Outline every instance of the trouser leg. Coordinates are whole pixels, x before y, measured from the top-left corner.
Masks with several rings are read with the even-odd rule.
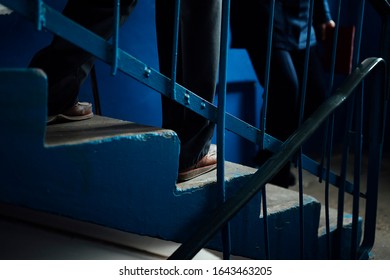
[[[280,140],[285,141],[290,134],[297,128],[298,120],[298,111],[297,113],[299,88],[297,75],[289,52],[277,49],[272,49],[271,68],[269,83],[268,98],[267,109],[263,106],[262,110],[267,110],[266,132],[271,135]],[[260,83],[264,86],[266,55],[265,46],[254,46],[248,49],[248,53]],[[295,184],[295,176],[290,172],[291,166],[289,161],[269,182],[284,187],[288,187]],[[255,158],[255,165],[260,166],[272,156],[272,153],[266,150],[260,150]]]
[[[280,140],[285,141],[292,132],[294,132],[298,124],[298,107],[299,85],[297,73],[289,52],[284,50],[272,49],[271,66],[269,85],[267,107],[267,115],[266,132]],[[265,54],[260,52],[258,48],[250,48],[248,52],[260,83],[264,86],[265,60]]]
[[[48,76],[49,89],[48,98],[48,110],[49,115],[57,114],[72,106],[76,102],[80,87],[92,68],[94,60],[93,56],[76,46],[55,35],[50,45],[40,51],[35,55],[30,63],[29,67],[41,68]],[[69,0],[66,5],[63,11],[64,15],[100,36],[106,39],[110,38],[113,33],[114,11],[114,1],[110,0],[96,0],[92,1],[86,0]],[[121,23],[129,16],[136,3],[136,0],[122,0],[121,3],[120,19]]]
[[[325,100],[327,87],[326,85],[325,72],[316,47],[311,47],[309,60],[307,82],[307,90],[305,104],[305,109],[304,114],[305,118],[309,116],[319,107],[321,103]],[[303,78],[304,66],[305,50],[301,50],[296,52],[292,54],[292,58],[296,67],[298,75],[300,82]]]
[[[221,18],[221,0],[200,1],[196,0],[183,0],[181,4],[180,33],[180,43],[177,73],[177,82],[208,101],[212,102],[214,98],[219,62]],[[181,142],[181,149],[179,165],[179,169],[184,169],[194,164],[207,154],[214,131],[214,124],[202,117],[185,108],[164,96],[162,100],[163,122],[163,127],[174,130],[178,135]],[[174,1],[166,0],[156,0],[156,22],[160,70],[165,76],[171,77],[171,67],[173,28],[173,9]]]
[[[305,99],[305,105],[304,110],[303,121],[307,119],[324,101],[326,97],[327,85],[325,72],[316,47],[311,47],[309,60],[307,82],[307,89]],[[323,145],[322,140],[324,139],[322,130],[318,130],[306,143],[303,148],[303,153],[313,153],[317,156],[321,154],[321,148]],[[299,74],[299,79],[302,80],[304,68],[305,49],[293,54],[292,57],[296,66],[297,71]]]

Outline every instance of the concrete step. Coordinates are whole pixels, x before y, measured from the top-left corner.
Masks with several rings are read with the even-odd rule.
[[[177,176],[177,166],[179,150],[179,141],[175,132],[142,126],[127,122],[100,117],[96,117],[87,121],[48,126],[45,143],[32,140],[33,135],[29,138],[25,135],[21,136],[14,133],[10,137],[23,137],[25,144],[3,145],[4,136],[0,141],[2,158],[7,164],[2,169],[4,175],[0,189],[0,201],[57,214],[116,228],[130,229],[134,231],[145,231],[141,226],[142,216],[149,212],[146,206],[160,204],[160,197],[154,193],[154,189],[173,193]],[[128,215],[134,217],[129,220]]]
[[[176,184],[180,143],[176,134],[172,131],[109,118],[96,116],[90,120],[46,126],[47,82],[45,76],[40,70],[25,70],[0,71],[0,125],[7,133],[0,138],[0,154],[2,161],[0,193],[0,202],[11,205],[33,209],[126,232],[182,243],[200,225],[208,218],[221,201],[221,192],[216,183],[216,170],[188,182]],[[271,259],[300,259],[299,205],[298,193],[267,184],[268,228]],[[265,247],[263,221],[261,210],[261,195],[257,194],[231,221],[232,254],[257,259],[265,259]],[[306,245],[302,256],[307,259],[316,258],[318,251],[318,231],[320,212],[320,203],[311,196],[304,195],[303,200],[305,239]],[[256,169],[226,161],[225,166],[226,191],[228,198],[245,184]],[[222,250],[221,238],[218,234],[208,245],[209,249]]]
[[[351,259],[351,246],[352,224],[352,215],[348,213],[344,213],[343,218],[343,225],[340,245],[336,245],[335,236],[338,232],[337,227],[337,210],[329,207],[329,230],[330,234],[329,239],[330,245],[329,247],[327,243],[326,230],[326,220],[325,207],[322,207],[321,212],[320,223],[318,231],[318,240],[319,244],[318,259],[335,259],[338,251],[340,252],[340,256],[336,258],[347,259],[345,260]],[[363,224],[363,219],[359,216],[358,223],[358,242],[359,244],[362,236]]]
[[[299,205],[299,198],[297,192],[275,186],[267,183],[267,199],[270,251],[270,255],[271,259],[300,259]],[[266,259],[265,248],[263,218],[263,213],[261,213],[261,197],[259,193],[255,198],[238,213],[231,221],[232,254],[248,258],[259,259]],[[318,246],[317,234],[319,222],[320,208],[320,204],[317,200],[310,196],[304,195],[303,200],[303,204],[305,215],[305,241],[307,246],[304,252],[304,257],[308,259],[314,258],[317,252],[317,244]],[[258,170],[253,168],[233,163],[226,163],[226,185],[228,197],[244,185],[250,176]],[[215,188],[215,178],[216,176],[215,171],[198,178],[177,186],[182,190],[193,190],[211,188]],[[219,251],[222,250],[221,236],[219,235],[208,244],[208,248]],[[215,198],[210,201],[220,201],[218,194],[214,194]],[[192,227],[196,226],[196,223],[192,223]],[[184,240],[174,240],[180,242]],[[201,220],[198,225],[202,224]],[[203,219],[207,219],[206,215]]]

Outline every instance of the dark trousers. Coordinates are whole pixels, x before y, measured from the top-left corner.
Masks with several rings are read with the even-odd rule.
[[[212,102],[215,95],[219,62],[221,18],[221,0],[182,0],[181,9],[177,74],[177,82],[208,101]],[[176,103],[168,98],[162,97],[163,127],[174,130],[178,135],[181,142],[179,169],[184,169],[194,164],[207,154],[214,131],[214,124],[193,112]],[[171,63],[173,39],[174,0],[156,0],[156,23],[160,72],[168,77],[171,77]]]
[[[304,66],[305,50],[291,51],[280,49],[273,49],[271,59],[267,114],[267,132],[280,140],[284,141],[297,129],[299,120],[299,112]],[[323,68],[317,53],[316,47],[311,47],[310,54],[305,105],[304,116],[310,116],[326,97],[326,86]],[[265,61],[265,52],[260,52],[258,47],[250,47],[247,50],[260,83],[264,85]]]
[[[30,67],[40,68],[47,74],[49,87],[48,98],[48,114],[52,115],[60,113],[74,105],[77,101],[77,98],[81,84],[85,81],[94,63],[94,57],[90,54],[59,37],[55,36],[50,45],[38,52],[33,58],[29,66]],[[64,15],[100,36],[108,40],[112,36],[114,28],[114,0],[69,0],[66,5],[63,11]],[[137,0],[121,0],[120,20],[122,24],[127,17],[128,17],[136,4]]]

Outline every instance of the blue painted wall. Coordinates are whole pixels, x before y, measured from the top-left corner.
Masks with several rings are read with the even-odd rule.
[[[152,90],[119,72],[116,76],[112,76],[110,67],[98,61],[96,67],[103,115],[149,125],[161,126],[161,108],[160,95]],[[229,52],[228,65],[228,82],[234,84],[229,89],[227,100],[227,111],[254,125],[259,125],[259,118],[261,103],[262,88],[258,83],[251,64],[245,51],[234,49]],[[0,53],[0,68],[15,67],[26,67],[35,52],[50,42],[52,35],[48,32],[38,32],[32,23],[14,13],[7,16],[0,16],[0,32],[1,36]],[[148,64],[154,69],[158,69],[154,13],[154,0],[141,0],[133,13],[121,29],[120,47],[142,61]],[[231,133],[227,132],[227,159],[236,162],[249,163],[255,148],[252,144]],[[377,42],[376,33],[371,30],[380,30],[376,26],[380,23],[376,17],[371,17],[365,21],[371,32],[365,32],[365,36],[371,36],[365,41],[363,56],[371,55],[376,52],[376,45],[372,42]],[[87,80],[80,93],[80,99],[93,102],[90,80]],[[47,0],[46,2],[56,8],[61,10],[65,4],[66,0]],[[355,1],[347,1],[352,7]],[[330,1],[332,7],[335,0]]]

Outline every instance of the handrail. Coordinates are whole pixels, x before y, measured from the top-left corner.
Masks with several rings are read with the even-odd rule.
[[[282,145],[280,151],[273,156],[261,166],[261,168],[251,177],[246,185],[237,191],[236,195],[230,198],[224,203],[219,206],[209,220],[203,222],[203,225],[196,230],[168,259],[191,259],[201,250],[223,225],[229,221],[234,215],[260,191],[264,188],[265,185],[282,167],[300,148],[304,142],[310,138],[310,137],[331,114],[350,97],[355,89],[363,80],[368,75],[380,64],[384,64],[384,73],[386,73],[386,62],[381,58],[368,58],[361,63],[336,91],[335,94],[330,97],[302,124],[300,128],[293,133]],[[387,99],[387,96],[382,97]]]

